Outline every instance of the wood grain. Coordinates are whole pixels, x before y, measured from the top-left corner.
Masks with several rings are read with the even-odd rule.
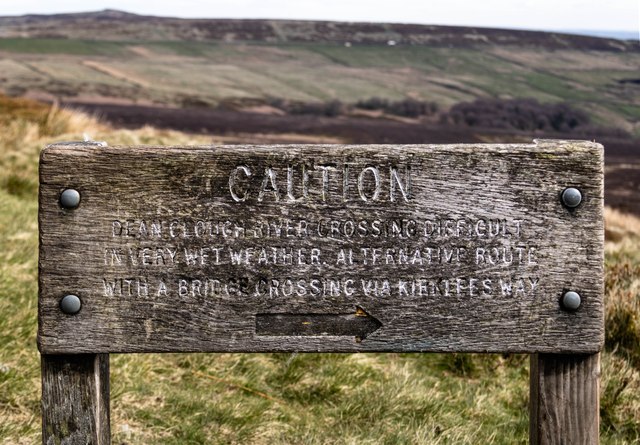
[[[603,344],[603,153],[600,144],[571,141],[539,141],[535,144],[503,145],[317,146],[106,147],[54,145],[42,151],[40,167],[40,260],[39,347],[43,353],[189,351],[361,351],[598,352]],[[256,333],[256,314],[292,316],[354,313],[360,307],[382,324],[364,340],[329,329],[317,335]],[[64,188],[77,188],[83,200],[76,210],[61,209],[57,199]],[[559,196],[568,185],[579,188],[585,198],[579,208],[566,209]],[[80,297],[84,306],[76,316],[60,313],[59,300],[69,292]],[[580,293],[583,305],[575,312],[563,311],[558,300],[567,289]],[[234,264],[232,252],[245,252],[246,263]]]
[[[43,354],[41,358],[42,372],[42,436],[44,445],[106,445],[110,444],[109,387],[109,354],[49,355]]]
[[[599,443],[599,389],[600,367],[599,354],[579,355],[534,354],[531,358],[530,433],[530,444],[535,445],[564,444],[569,445],[593,445]]]

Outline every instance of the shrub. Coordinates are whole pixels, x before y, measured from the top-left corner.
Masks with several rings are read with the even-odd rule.
[[[576,109],[565,103],[555,103],[551,104],[541,103],[534,99],[478,99],[472,102],[464,102],[454,105],[448,112],[442,115],[441,122],[445,122],[472,127],[478,127],[500,129],[513,129],[521,131],[551,131],[563,133],[569,133],[579,128],[584,129],[588,127],[590,122],[589,116],[584,111]]]
[[[434,102],[419,101],[419,100],[409,98],[398,101],[389,101],[386,99],[375,97],[358,101],[355,105],[356,108],[368,110],[379,110],[390,114],[407,117],[415,117],[433,115],[438,111],[438,105]]]

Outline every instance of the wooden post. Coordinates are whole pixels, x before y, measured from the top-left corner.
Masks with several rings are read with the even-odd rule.
[[[110,441],[109,386],[109,354],[48,355],[44,354],[41,357],[42,379],[42,444],[90,445],[108,445]]]
[[[577,354],[573,355],[549,354],[532,354],[531,358],[530,373],[531,377],[530,404],[530,441],[531,445],[554,444],[599,444],[599,394],[600,360],[599,354]]]

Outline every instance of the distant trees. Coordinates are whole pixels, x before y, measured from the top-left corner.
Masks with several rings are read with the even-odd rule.
[[[391,100],[379,97],[371,97],[349,104],[336,99],[323,102],[307,102],[295,101],[279,98],[267,98],[266,104],[281,110],[290,115],[304,115],[328,117],[334,117],[351,114],[357,110],[377,111],[384,116],[392,115],[410,118],[419,118],[428,117],[431,122],[437,122],[445,126],[450,125],[470,127],[481,129],[526,132],[572,134],[576,136],[585,137],[595,134],[616,137],[628,137],[624,130],[612,127],[596,127],[591,123],[589,115],[584,111],[568,103],[542,103],[532,98],[507,99],[485,98],[455,104],[450,109],[440,111],[437,103],[408,98],[399,100]]]
[[[392,101],[377,97],[372,98],[361,100],[353,104],[346,104],[338,100],[332,100],[325,102],[303,102],[291,101],[279,98],[271,98],[267,99],[267,104],[293,115],[310,115],[332,117],[338,116],[346,114],[354,109],[374,110],[389,114],[406,117],[416,118],[422,116],[434,115],[438,110],[438,105],[434,102],[428,102],[411,99],[405,99],[397,101]]]
[[[589,114],[566,103],[541,103],[534,99],[504,99],[484,98],[469,102],[463,102],[456,104],[449,109],[439,113],[439,123],[444,124],[462,125],[470,127],[507,130],[570,133],[577,129],[585,129],[590,126]],[[267,104],[292,115],[305,115],[335,117],[350,113],[355,109],[375,111],[379,111],[385,114],[413,118],[438,115],[439,107],[435,102],[412,99],[393,100],[377,97],[358,100],[355,104],[346,104],[337,99],[324,102],[304,102],[275,98],[267,98]]]
[[[577,109],[566,103],[541,103],[534,99],[478,99],[472,102],[464,102],[454,105],[448,112],[441,115],[440,122],[445,123],[452,123],[456,125],[497,129],[509,129],[523,131],[549,131],[563,133],[569,133],[580,127],[585,128],[589,126],[590,122],[588,114],[581,110]]]
[[[338,100],[333,100],[325,102],[305,102],[291,101],[279,98],[268,98],[266,102],[268,105],[286,112],[286,113],[294,115],[309,115],[331,117],[335,117],[345,113],[347,106]]]
[[[391,114],[399,116],[416,118],[416,117],[433,115],[439,110],[438,103],[432,102],[421,101],[409,98],[397,101],[391,101],[377,97],[373,97],[368,99],[358,101],[355,105],[356,108],[368,110],[379,110]]]
[[[320,102],[294,103],[289,106],[288,113],[295,115],[311,115],[331,117],[335,117],[343,114],[345,110],[345,107],[341,101],[337,100],[333,100],[326,102]]]

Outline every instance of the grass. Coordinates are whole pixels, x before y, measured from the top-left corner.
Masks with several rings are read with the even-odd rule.
[[[512,367],[504,364],[509,360],[497,356],[471,357],[474,367],[472,375],[460,374],[455,356],[433,355],[258,354],[176,355],[156,356],[152,366],[133,373],[114,372],[117,393],[132,384],[136,394],[127,393],[126,403],[129,429],[121,427],[116,436],[126,440],[127,433],[140,435],[139,443],[151,442],[164,432],[171,431],[162,443],[251,443],[264,444],[317,443],[473,443],[471,439],[482,423],[501,425],[500,431],[486,431],[480,435],[495,443],[514,443],[527,434],[527,366]],[[131,357],[116,357],[115,368]],[[116,407],[123,396],[115,396],[113,403]],[[485,405],[489,399],[493,404],[489,410]]]
[[[619,109],[623,115],[636,122],[640,121],[640,105],[621,105],[620,104]]]
[[[433,354],[135,354],[111,356],[112,431],[114,444],[415,444],[509,444],[526,442],[528,425],[528,358],[521,355]],[[53,141],[83,139],[83,132],[112,144],[199,144],[211,142],[205,138],[147,128],[135,131],[113,129],[87,116],[29,102],[0,98],[0,346],[0,444],[28,444],[40,442],[39,381],[39,356],[35,345],[37,302],[37,161],[40,148]],[[606,280],[607,284],[607,340],[603,360],[601,418],[603,444],[636,443],[640,441],[640,320],[638,308],[640,281],[640,220],[627,215],[607,210]]]
[[[180,105],[183,96],[197,94],[205,103],[214,104],[234,98],[264,99],[268,97],[307,101],[325,101],[335,99],[352,102],[376,96],[394,100],[410,97],[437,102],[443,109],[459,101],[469,101],[479,97],[530,97],[545,101],[569,101],[589,112],[597,122],[604,110],[618,124],[632,129],[639,117],[640,97],[636,86],[618,84],[618,79],[634,77],[639,55],[566,50],[554,52],[536,48],[498,46],[481,49],[420,46],[354,45],[350,47],[327,43],[240,43],[120,41],[116,42],[62,39],[0,39],[0,51],[5,52],[0,79],[0,89],[18,94],[28,91],[44,91],[60,97],[88,96],[97,97],[117,97]],[[102,65],[103,70],[90,69],[86,62]],[[127,75],[134,83],[129,85]]]
[[[112,42],[89,40],[55,39],[56,38],[0,38],[0,51],[5,51],[17,53],[34,54],[54,54],[87,55],[114,56],[123,54],[123,44],[119,42]]]

